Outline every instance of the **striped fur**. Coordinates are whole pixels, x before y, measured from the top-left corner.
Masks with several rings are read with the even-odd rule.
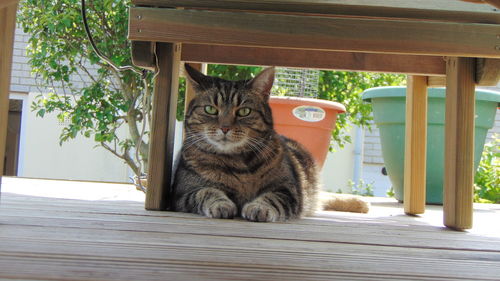
[[[177,211],[196,213],[215,218],[231,218],[239,216],[251,221],[283,221],[309,214],[316,209],[318,186],[316,165],[310,154],[298,143],[274,132],[271,110],[268,104],[269,94],[274,78],[274,68],[267,68],[252,80],[238,81],[229,81],[206,76],[186,65],[186,70],[197,93],[196,97],[190,103],[186,114],[185,129],[186,136],[174,180],[174,206]],[[241,108],[251,109],[247,116],[238,116]],[[215,109],[218,114],[209,114]]]

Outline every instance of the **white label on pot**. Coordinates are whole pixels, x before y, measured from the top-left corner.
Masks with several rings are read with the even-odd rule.
[[[318,122],[324,119],[326,115],[326,112],[322,108],[313,106],[299,106],[295,108],[294,108],[292,112],[295,117],[301,120],[308,122]]]

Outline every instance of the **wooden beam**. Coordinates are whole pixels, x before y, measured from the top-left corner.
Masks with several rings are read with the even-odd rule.
[[[468,58],[458,58],[454,57],[447,60],[447,77],[445,127],[445,162],[444,191],[444,224],[448,227],[456,229],[468,229],[472,227],[473,189],[474,177],[474,129],[475,107],[474,63],[474,59]]]
[[[434,56],[398,55],[328,51],[308,50],[290,49],[268,48],[261,48],[234,46],[208,45],[194,44],[183,44],[182,60],[186,61],[199,63],[203,62],[221,64],[233,64],[250,65],[312,68],[330,70],[365,71],[370,72],[403,73],[415,75],[445,75],[446,70],[445,62],[441,56]]]
[[[151,42],[141,41],[131,41],[131,51],[132,63],[136,66],[146,69],[154,71],[156,67],[155,55],[154,53],[155,43]]]
[[[499,26],[490,24],[474,24],[464,23],[388,20],[358,18],[335,18],[272,14],[266,15],[236,12],[222,12],[153,8],[130,8],[129,39],[143,41],[173,42],[264,47],[346,51],[382,53],[416,54],[444,56],[487,57],[500,58],[500,48],[496,48],[499,43],[497,38]]]
[[[491,5],[492,6],[497,7],[495,8],[500,9],[500,0],[484,0],[485,3],[486,1],[486,3]]]
[[[430,76],[428,77],[427,78],[427,83],[428,87],[445,87],[446,85],[446,76]]]
[[[481,23],[495,23],[500,24],[500,13],[496,10],[486,5],[477,5],[470,3],[465,3],[455,0],[442,0],[438,1],[432,0],[405,1],[397,0],[380,0],[376,1],[356,0],[275,0],[271,1],[267,0],[212,0],[208,1],[190,0],[132,0],[133,4],[140,6],[169,7],[178,7],[204,9],[211,9],[242,10],[262,12],[297,13],[303,13],[323,15],[390,18],[424,19],[442,21],[470,22]]]
[[[492,59],[478,58],[476,61],[476,70],[475,81],[477,85],[482,86],[496,86],[500,80],[500,59]],[[500,31],[499,34],[500,37]]]
[[[477,58],[475,66],[475,82],[477,86],[495,86],[499,84],[500,78],[500,59]],[[446,84],[446,76],[428,76],[428,86],[433,87],[444,87]]]
[[[0,8],[10,7],[14,5],[16,5],[17,8],[17,2],[18,4],[19,0],[1,0],[0,3]]]
[[[158,59],[159,73],[156,79],[153,101],[153,106],[150,142],[148,178],[148,185],[145,206],[147,210],[164,210],[169,208],[169,195],[172,177],[173,149],[175,133],[175,123],[177,104],[179,68],[180,61],[181,45],[172,43],[158,43],[156,48]]]
[[[423,76],[409,76],[406,97],[405,149],[404,176],[404,209],[406,214],[415,215],[425,213],[426,193],[426,154],[427,132],[427,77]]]
[[[4,160],[7,131],[7,123],[9,107],[9,97],[11,74],[11,69],[15,28],[17,5],[17,0],[8,6],[2,6],[0,9],[0,29],[3,33],[0,33],[0,188],[1,186],[1,180],[4,169]]]

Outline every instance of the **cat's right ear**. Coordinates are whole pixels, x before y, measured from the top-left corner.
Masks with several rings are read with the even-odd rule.
[[[187,75],[187,77],[190,82],[195,89],[199,89],[199,90],[203,89],[205,85],[209,82],[210,78],[186,63],[184,65]]]
[[[268,99],[272,88],[275,76],[275,68],[273,67],[268,67],[262,71],[254,78],[247,83],[255,90],[259,93],[263,95],[266,99]]]

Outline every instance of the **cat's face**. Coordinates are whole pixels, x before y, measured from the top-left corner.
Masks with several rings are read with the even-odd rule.
[[[186,65],[186,69],[192,84],[196,92],[196,96],[190,103],[186,116],[186,135],[185,146],[195,145],[203,149],[218,153],[229,154],[250,150],[258,151],[261,147],[262,140],[273,130],[272,117],[268,102],[269,94],[274,78],[274,68],[269,68],[264,70],[252,80],[240,81],[228,81],[213,77],[206,76]]]

